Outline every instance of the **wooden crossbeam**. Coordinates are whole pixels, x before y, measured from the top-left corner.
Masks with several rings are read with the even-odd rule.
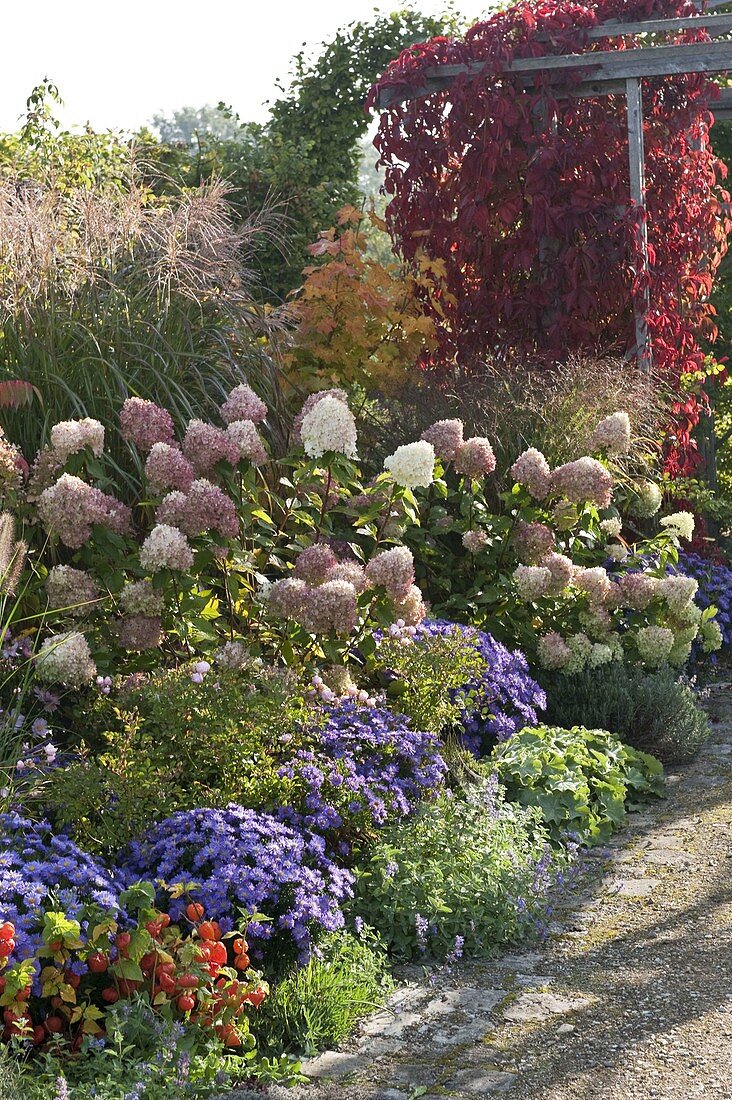
[[[587,39],[593,41],[609,38],[626,37],[649,33],[673,33],[677,31],[703,29],[712,37],[723,35],[732,30],[732,14],[722,14],[720,15],[699,15],[688,17],[641,20],[635,23],[625,24],[619,21],[609,21],[584,30]],[[542,36],[541,41],[549,36]]]
[[[538,76],[549,83],[575,71],[582,75],[582,82],[597,84],[602,82],[700,72],[720,72],[732,70],[732,41],[722,41],[610,51],[591,51],[579,54],[520,58],[509,63],[503,71],[508,75],[515,75],[526,85],[536,84]],[[380,89],[377,106],[381,109],[447,89],[461,75],[476,77],[485,71],[485,62],[471,62],[463,65],[441,65],[424,69],[421,85],[406,91],[397,86]]]

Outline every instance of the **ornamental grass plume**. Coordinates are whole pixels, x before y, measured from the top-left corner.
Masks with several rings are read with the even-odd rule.
[[[152,573],[165,569],[188,571],[193,565],[193,552],[184,533],[177,528],[164,524],[157,524],[148,535],[140,550],[140,562],[143,568]]]
[[[77,631],[72,631],[52,636],[44,641],[35,658],[35,677],[44,683],[63,684],[70,688],[80,689],[92,681],[97,671],[87,641],[83,634]]]
[[[407,547],[397,546],[388,550],[382,551],[377,554],[367,563],[365,571],[366,577],[369,583],[375,586],[382,586],[393,600],[400,600],[406,597],[415,580],[414,561],[412,553]]]
[[[337,397],[325,395],[305,414],[300,425],[300,436],[305,453],[311,458],[320,458],[328,452],[340,453],[351,459],[357,458],[357,435],[355,419],[348,405]]]
[[[191,419],[188,424],[183,442],[183,452],[199,474],[207,474],[221,461],[236,466],[240,460],[240,451],[235,441],[222,429],[198,419]]]
[[[185,492],[189,489],[196,476],[195,469],[177,445],[159,442],[153,444],[145,464],[145,475],[152,489],[157,492],[173,490]]]
[[[394,453],[386,458],[384,462],[384,467],[391,475],[394,481],[399,485],[406,488],[428,487],[434,480],[435,451],[432,444],[424,439],[398,447]]]
[[[268,412],[267,406],[247,383],[243,383],[233,388],[220,408],[222,418],[228,426],[237,421],[250,421],[256,425],[265,420]]]
[[[454,461],[455,470],[464,476],[473,479],[477,479],[494,472],[496,467],[496,458],[489,440],[483,437],[472,437],[463,443],[457,452]]]
[[[249,461],[255,466],[263,465],[268,459],[267,451],[254,422],[250,419],[242,419],[231,422],[226,429],[227,436],[238,449],[240,458]]]
[[[629,417],[626,412],[616,412],[600,420],[591,435],[588,444],[589,449],[595,451],[603,451],[612,456],[618,456],[629,453],[631,442],[631,426]]]
[[[464,442],[464,426],[462,420],[458,419],[438,420],[422,433],[421,439],[432,444],[437,457],[443,461],[453,461]]]
[[[135,397],[126,399],[119,414],[121,434],[128,441],[132,443],[143,453],[148,453],[156,443],[160,442],[169,444],[173,442],[175,433],[173,420],[169,412],[151,401]]]
[[[551,470],[543,454],[537,449],[532,447],[524,451],[516,460],[510,468],[510,472],[515,482],[525,487],[534,499],[543,500],[549,493],[551,481]]]
[[[104,450],[105,430],[103,426],[98,420],[88,417],[78,420],[63,421],[54,425],[51,429],[51,444],[60,462],[65,463],[69,456],[77,453],[88,447],[95,457],[101,457]]]
[[[15,518],[8,512],[1,512],[0,517],[0,595],[14,595],[26,562],[28,545],[25,540],[16,540]]]
[[[588,456],[587,455],[558,467],[551,473],[550,486],[553,491],[561,494],[571,502],[578,504],[591,503],[600,508],[608,508],[612,498],[612,477],[606,468],[597,460]]]
[[[45,586],[49,607],[53,610],[63,610],[73,617],[83,616],[89,613],[90,607],[99,599],[100,593],[99,587],[93,577],[88,572],[64,565],[52,567],[45,580]]]

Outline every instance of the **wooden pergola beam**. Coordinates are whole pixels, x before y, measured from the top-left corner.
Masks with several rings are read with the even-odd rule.
[[[583,77],[578,86],[637,78],[704,72],[720,72],[732,70],[732,41],[707,42],[612,51],[590,51],[586,53],[515,59],[501,71],[507,75],[517,75],[525,85],[535,85],[537,76],[550,83],[576,71]],[[426,68],[421,75],[423,83],[408,90],[387,86],[380,90],[377,101],[378,108],[383,109],[449,88],[458,76],[478,77],[486,70],[485,62],[472,62],[461,65],[443,65]]]

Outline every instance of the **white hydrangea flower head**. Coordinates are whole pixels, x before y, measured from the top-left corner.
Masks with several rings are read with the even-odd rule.
[[[616,516],[607,518],[600,521],[600,527],[603,532],[611,538],[617,539],[620,535],[622,530],[622,522],[621,518]]]
[[[631,440],[631,426],[629,417],[626,412],[615,412],[598,423],[591,436],[589,442],[590,449],[594,451],[604,450],[610,455],[627,454],[630,448]]]
[[[155,573],[165,568],[184,571],[190,569],[193,563],[193,552],[185,534],[177,528],[166,524],[157,524],[147,537],[140,551],[140,561],[143,568]]]
[[[54,635],[45,640],[35,659],[36,677],[43,682],[54,684],[64,684],[72,688],[81,688],[90,682],[96,675],[97,669],[87,642],[83,634],[77,631]]]
[[[606,552],[609,558],[615,562],[622,563],[626,561],[629,555],[628,548],[621,543],[609,543],[606,548]]]
[[[516,585],[518,593],[520,599],[526,602],[532,602],[548,593],[553,583],[552,574],[548,567],[541,566],[519,565],[513,573],[513,579]]]
[[[428,487],[434,479],[435,451],[433,445],[424,439],[398,447],[394,453],[385,459],[384,468],[390,472],[395,482],[405,488]]]
[[[651,667],[658,667],[667,662],[676,640],[674,633],[669,628],[652,625],[640,628],[635,635],[635,639],[638,652],[642,660]]]
[[[92,418],[85,418],[78,420],[74,420],[59,422],[51,428],[51,444],[60,462],[64,463],[70,455],[79,452],[88,446],[91,450],[95,457],[100,457],[104,451],[105,430],[102,424],[97,420]]]
[[[300,433],[305,453],[312,458],[320,458],[327,452],[336,452],[352,459],[357,458],[357,433],[355,419],[349,407],[341,401],[331,396],[325,396],[315,404],[305,416],[300,427]]]
[[[698,590],[698,581],[692,577],[677,575],[672,575],[659,580],[657,590],[666,603],[672,613],[677,615],[683,613],[686,608],[694,599]]]
[[[687,511],[681,511],[662,517],[659,522],[661,526],[665,528],[669,533],[690,542],[693,537],[695,523],[693,514]]]

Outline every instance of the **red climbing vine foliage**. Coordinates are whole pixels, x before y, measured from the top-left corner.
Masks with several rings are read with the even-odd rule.
[[[644,289],[637,228],[641,212],[630,204],[626,101],[621,93],[588,100],[566,94],[585,74],[577,69],[550,83],[544,75],[529,89],[504,69],[513,58],[637,48],[649,39],[611,37],[589,41],[585,30],[613,19],[624,21],[695,14],[694,5],[677,0],[600,0],[592,5],[563,0],[542,0],[515,6],[471,27],[463,40],[439,37],[403,51],[371,91],[368,105],[373,106],[380,88],[419,89],[425,68],[482,61],[480,76],[459,76],[450,88],[384,110],[375,143],[386,171],[387,223],[396,245],[407,261],[422,253],[444,263],[445,274],[437,350],[423,365],[433,370],[479,370],[483,358],[518,349],[551,363],[571,353],[625,354],[635,347],[633,301],[641,301]],[[643,80],[650,274],[650,325],[655,369],[668,380],[701,371],[705,359],[698,340],[714,336],[714,312],[708,300],[714,273],[724,253],[730,225],[728,193],[719,185],[727,170],[714,155],[709,138],[716,85],[702,73]],[[689,472],[696,462],[690,436],[705,396],[685,393],[676,407],[669,467],[672,473]],[[706,33],[695,28],[662,43],[706,40]]]

